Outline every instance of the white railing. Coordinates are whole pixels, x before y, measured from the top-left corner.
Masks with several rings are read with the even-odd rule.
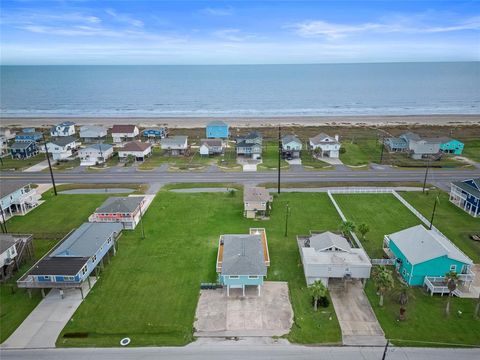
[[[391,188],[371,187],[347,187],[343,188],[334,189],[336,188],[334,188],[329,190],[330,193],[335,194],[349,194],[368,193],[374,194],[379,193],[393,193],[391,192],[395,190]]]

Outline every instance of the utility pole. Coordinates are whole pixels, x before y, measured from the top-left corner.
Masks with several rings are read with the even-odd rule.
[[[427,163],[427,166],[424,179],[423,188],[422,192],[424,195],[425,191],[427,178],[430,164],[430,158]]]
[[[382,137],[381,140],[381,150],[380,163],[381,165],[383,161],[384,147],[384,137]]]
[[[103,154],[101,146],[103,144],[99,143],[99,149],[101,158],[104,163],[105,163],[105,159],[103,159]]]
[[[281,167],[281,156],[282,152],[281,133],[281,126],[279,126],[278,129],[278,187],[277,191],[279,195],[280,194],[281,172],[280,165]]]
[[[435,198],[434,206],[433,209],[431,218],[430,223],[429,229],[431,230],[433,226],[433,223],[436,209],[438,198],[438,194]]]
[[[288,223],[290,212],[290,210],[288,202],[287,202],[286,206],[286,210],[285,227],[285,237],[289,236],[288,235]]]
[[[48,153],[47,143],[46,141],[45,134],[42,134],[44,142],[45,149],[47,161],[48,161],[49,169],[52,183],[54,192],[54,195],[57,196],[57,191],[54,178],[53,172],[50,160]]]

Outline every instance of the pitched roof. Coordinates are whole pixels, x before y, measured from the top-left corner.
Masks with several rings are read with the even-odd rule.
[[[25,149],[29,147],[29,146],[33,144],[35,145],[37,144],[33,141],[22,141],[20,142],[15,142],[11,145],[11,149]]]
[[[310,247],[318,251],[323,251],[330,248],[335,247],[336,249],[340,249],[347,252],[351,250],[351,246],[345,238],[339,235],[333,233],[329,231],[322,233],[313,235],[309,238],[310,242]]]
[[[244,190],[244,194],[243,198],[244,202],[266,202],[271,200],[271,196],[266,188],[262,187],[245,187]]]
[[[473,262],[450,241],[433,230],[428,230],[422,225],[417,225],[392,234],[387,235],[401,251],[411,264],[415,265],[433,259],[444,256],[446,256],[454,260],[467,264],[472,264]]]
[[[9,195],[18,190],[26,186],[27,185],[32,184],[28,181],[24,181],[20,180],[20,182],[15,180],[11,181],[3,181],[3,179],[0,183],[0,197],[2,198],[5,196]]]
[[[171,136],[167,138],[165,138],[160,140],[161,145],[164,146],[180,145],[184,145],[188,138],[187,136]]]
[[[82,268],[88,261],[89,257],[45,257],[29,271],[28,275],[58,275],[73,276],[79,273]]]
[[[63,137],[58,137],[50,139],[50,142],[54,144],[62,147],[67,145],[71,143],[76,141],[76,138],[75,138],[71,136],[67,136]]]
[[[149,148],[153,147],[152,146],[150,143],[146,143],[139,141],[133,141],[125,144],[120,150],[121,151],[140,151],[142,152]]]
[[[265,276],[267,273],[267,268],[264,260],[264,256],[262,244],[261,235],[245,235],[222,235],[223,247],[223,257],[221,275],[238,275]]]
[[[407,132],[399,136],[403,138],[404,138],[408,141],[413,140],[417,140],[417,141],[421,139],[419,135],[415,133],[411,132]]]
[[[228,124],[224,122],[219,120],[214,120],[216,121],[212,121],[207,124],[207,126],[227,126],[228,128]]]
[[[18,239],[14,239],[16,238],[12,235],[10,234],[0,234],[0,254],[4,253],[4,252],[17,243]]]
[[[252,131],[247,134],[243,136],[239,136],[238,135],[237,140],[241,141],[246,140],[262,139],[262,136],[260,132],[258,131]]]
[[[202,139],[200,143],[202,144],[200,145],[205,145],[208,147],[212,146],[213,147],[219,147],[223,146],[223,141],[220,139]]]
[[[332,143],[338,143],[335,138],[328,135],[324,133],[320,133],[314,137],[309,139],[311,143],[316,144],[320,144],[327,143],[331,144]],[[328,139],[326,142],[325,139]]]
[[[453,182],[451,183],[456,186],[470,194],[480,199],[480,177],[477,178],[469,179],[463,181],[459,181]],[[467,183],[467,181],[471,181],[476,185],[474,186],[470,185],[472,184]]]
[[[41,137],[43,135],[42,132],[32,131],[34,132],[21,132],[16,134],[16,136],[21,137],[26,137],[24,136],[33,137]]]
[[[135,131],[136,125],[114,125],[111,132],[114,133],[132,133]]]
[[[99,143],[101,144],[90,145],[80,150],[80,152],[88,150],[91,151],[99,151],[104,152],[114,147],[110,144]]]
[[[286,146],[285,145],[291,142],[295,142],[301,144],[301,142],[297,136],[293,135],[286,135],[282,137],[282,145]]]
[[[100,207],[95,210],[95,213],[130,213],[137,209],[145,198],[141,196],[130,196],[128,197],[111,197],[106,200]]]
[[[105,241],[114,233],[119,233],[123,228],[122,224],[118,223],[84,223],[71,234],[56,248],[47,256],[52,257],[57,257],[61,256],[72,257],[90,257],[94,255]]]
[[[394,145],[398,146],[402,146],[406,147],[407,146],[407,142],[405,139],[397,137],[390,137],[385,139],[385,142],[389,142],[393,144]]]
[[[99,134],[104,133],[106,132],[106,128],[100,126],[96,126],[86,125],[87,126],[82,126],[80,129],[80,133],[88,133]]]

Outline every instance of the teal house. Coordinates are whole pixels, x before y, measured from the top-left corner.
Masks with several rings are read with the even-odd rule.
[[[447,138],[441,138],[440,150],[445,153],[449,153],[457,155],[461,155],[463,151],[464,147],[464,144],[460,141],[455,139]]]
[[[208,123],[206,127],[206,138],[210,139],[211,138],[220,138],[227,139],[229,136],[229,128],[228,124],[222,121],[213,121],[209,123]]]
[[[250,234],[235,234],[221,235],[219,239],[219,246],[217,256],[217,266],[218,280],[227,290],[228,297],[231,289],[241,289],[243,297],[247,287],[256,287],[259,297],[261,293],[261,287],[267,274],[267,267],[270,264],[265,229],[250,229]]]
[[[392,255],[396,260],[396,269],[407,284],[415,286],[423,286],[430,278],[437,282],[442,280],[446,273],[453,271],[458,274],[461,281],[462,277],[471,276],[470,266],[474,265],[472,261],[448,239],[435,230],[428,230],[422,225],[418,225],[392,234],[386,235],[384,241]]]

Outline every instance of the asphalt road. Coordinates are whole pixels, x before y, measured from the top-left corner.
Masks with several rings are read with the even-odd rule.
[[[62,360],[66,359],[73,360],[138,360],[168,359],[185,360],[241,360],[247,359],[249,360],[264,359],[287,360],[298,359],[307,360],[311,359],[320,360],[378,360],[382,359],[384,349],[380,347],[375,348],[359,347],[313,347],[290,345],[223,345],[217,344],[206,346],[190,345],[185,347],[143,348],[113,349],[114,348],[68,349],[29,350],[3,350],[0,354],[1,360]],[[418,348],[389,348],[385,359],[392,360],[468,360],[480,358],[480,349],[450,349]]]

